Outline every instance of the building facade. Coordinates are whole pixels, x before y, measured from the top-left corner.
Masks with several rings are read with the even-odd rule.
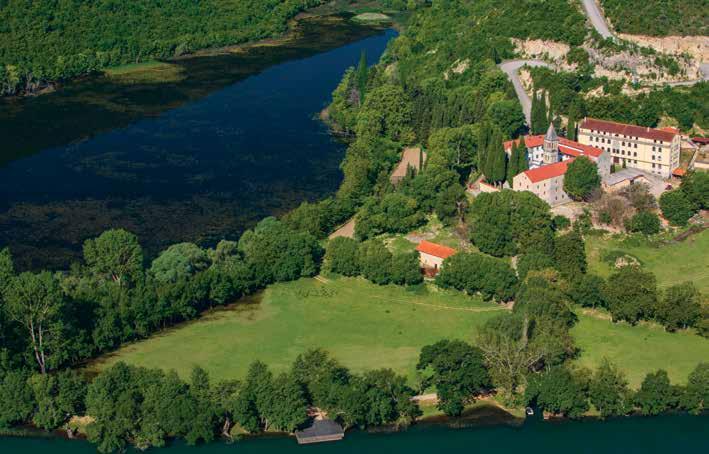
[[[443,264],[444,260],[458,252],[455,249],[427,241],[424,240],[419,243],[416,249],[419,253],[420,267],[429,275],[434,275],[438,273]]]
[[[578,138],[580,143],[584,145],[597,147],[610,154],[613,163],[627,167],[639,169],[668,179],[674,170],[679,167],[680,159],[681,136],[677,130],[670,128],[656,129],[601,120],[586,117],[579,126]]]
[[[564,176],[567,170],[568,164],[579,156],[584,156],[596,164],[599,174],[603,182],[610,176],[611,162],[610,155],[597,147],[585,145],[558,136],[552,123],[545,135],[527,136],[523,138],[527,152],[527,158],[529,170],[522,172],[514,177],[512,183],[512,189],[516,191],[530,191],[546,202],[553,206],[565,203],[571,200],[563,189]],[[509,141],[504,143],[505,152],[510,154],[515,141]]]

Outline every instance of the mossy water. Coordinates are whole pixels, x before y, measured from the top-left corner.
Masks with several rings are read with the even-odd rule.
[[[207,246],[223,238],[233,239],[266,215],[281,214],[305,200],[317,200],[336,190],[342,177],[339,167],[346,145],[335,140],[316,116],[328,101],[346,68],[357,63],[360,53],[366,50],[370,64],[377,61],[395,32],[386,28],[360,25],[341,15],[300,20],[289,38],[155,65],[145,65],[66,84],[56,92],[32,98],[0,100],[0,246],[9,245],[19,268],[63,268],[79,257],[83,241],[109,228],[123,227],[136,233],[150,256],[174,242],[193,241]]]

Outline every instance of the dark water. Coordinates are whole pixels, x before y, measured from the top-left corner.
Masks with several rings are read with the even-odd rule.
[[[505,427],[492,427],[472,429],[450,429],[441,427],[413,428],[403,433],[389,434],[349,433],[343,441],[334,443],[303,446],[298,446],[294,439],[280,438],[251,440],[228,445],[220,442],[196,447],[190,447],[180,444],[163,449],[156,449],[148,452],[172,454],[230,453],[253,454],[288,454],[293,453],[348,454],[362,453],[373,454],[385,454],[402,453],[408,454],[455,453],[503,453],[518,454],[541,453],[586,453],[590,454],[613,453],[623,454],[632,453],[694,453],[709,452],[709,417],[666,416],[653,418],[627,418],[603,422],[569,422],[553,423],[533,422],[517,428]],[[0,452],[30,454],[51,452],[58,454],[71,453],[84,454],[95,453],[94,448],[86,442],[51,439],[6,439],[0,439]]]
[[[296,39],[286,45],[257,47],[244,53],[179,60],[180,80],[162,83],[139,82],[127,84],[103,77],[70,84],[54,94],[19,100],[0,100],[0,246],[9,245],[20,268],[64,267],[79,254],[83,241],[109,228],[122,227],[135,232],[150,255],[178,241],[193,241],[207,246],[223,238],[233,238],[265,216],[285,212],[305,200],[317,200],[336,190],[342,177],[339,168],[346,147],[332,138],[316,115],[327,104],[346,67],[356,65],[363,49],[374,64],[395,32],[356,25],[340,18],[301,21]]]

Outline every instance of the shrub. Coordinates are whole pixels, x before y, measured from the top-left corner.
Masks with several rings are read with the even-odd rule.
[[[639,232],[648,235],[657,234],[660,230],[661,223],[659,217],[655,214],[648,211],[642,211],[635,214],[627,223],[626,229],[632,232]]]
[[[327,245],[324,262],[327,270],[336,273],[346,276],[355,276],[360,274],[359,264],[357,259],[358,247],[358,243],[354,239],[343,237],[338,237],[330,240]]]
[[[659,203],[664,217],[673,225],[682,226],[686,225],[688,221],[695,213],[695,207],[683,191],[679,190],[665,192],[660,198]]]

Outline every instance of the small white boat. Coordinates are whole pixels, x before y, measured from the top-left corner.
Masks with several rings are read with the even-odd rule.
[[[534,410],[530,407],[526,407],[525,411],[528,416],[530,416],[534,415]]]

